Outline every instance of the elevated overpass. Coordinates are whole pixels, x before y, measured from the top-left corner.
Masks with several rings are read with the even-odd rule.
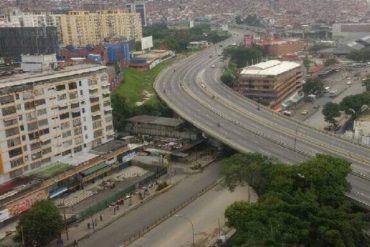
[[[170,67],[160,74],[155,83],[154,88],[161,99],[180,116],[210,136],[241,152],[257,152],[276,157],[288,163],[297,163],[312,157],[318,153],[324,153],[342,157],[352,162],[353,173],[348,178],[352,186],[352,191],[348,196],[366,206],[370,207],[370,151],[368,147],[358,145],[329,133],[311,128],[301,123],[273,112],[238,94],[221,83],[218,79],[221,73],[220,58],[217,54],[217,48],[213,47],[189,57]],[[232,44],[235,40],[227,40],[223,45]],[[214,63],[217,68],[212,68]]]

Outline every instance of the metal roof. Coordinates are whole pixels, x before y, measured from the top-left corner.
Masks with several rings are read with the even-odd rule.
[[[301,64],[294,62],[284,61],[274,60],[271,60],[264,62],[253,65],[245,68],[241,71],[241,75],[254,76],[276,76],[284,73],[293,69],[295,69],[301,67]]]
[[[184,121],[180,119],[174,118],[169,118],[161,117],[146,115],[141,115],[133,117],[127,120],[130,122],[135,123],[142,123],[149,124],[166,126],[171,127],[176,127],[184,123]]]

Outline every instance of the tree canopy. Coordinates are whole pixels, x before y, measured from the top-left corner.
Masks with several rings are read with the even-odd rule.
[[[112,94],[111,97],[112,112],[114,128],[118,131],[123,131],[126,124],[126,120],[130,115],[131,117],[131,111],[124,97],[118,94]]]
[[[303,93],[304,91],[305,95],[314,94],[321,94],[324,89],[324,85],[322,81],[320,80],[308,80],[307,82],[303,84]]]
[[[251,26],[259,27],[263,27],[264,26],[262,22],[258,16],[254,15],[248,15],[247,17],[243,18],[239,17],[241,16],[236,16],[235,20],[237,24],[245,24]]]
[[[370,60],[370,48],[365,48],[358,50],[354,50],[349,53],[348,58],[359,62],[365,62],[369,60]]]
[[[329,102],[325,104],[323,108],[322,113],[324,116],[325,121],[335,126],[337,123],[336,118],[340,116],[340,105],[336,103],[330,102]]]
[[[22,243],[23,240],[25,246],[30,246],[41,247],[46,246],[53,240],[57,238],[62,230],[63,226],[62,216],[60,214],[56,206],[52,202],[47,200],[36,202],[28,211],[21,215],[17,227],[17,232],[15,237],[15,241]]]
[[[364,231],[366,224],[365,215],[354,211],[351,202],[345,197],[345,193],[351,190],[346,178],[350,171],[350,163],[342,159],[320,154],[314,158],[295,166],[288,166],[263,155],[250,153],[245,155],[241,154],[234,155],[225,161],[223,167],[223,173],[225,177],[225,182],[231,189],[241,182],[247,182],[255,189],[260,196],[257,203],[237,202],[228,207],[225,213],[229,225],[237,229],[237,233],[233,240],[234,246],[300,246],[315,247],[370,246],[370,239]]]
[[[350,114],[355,117],[363,111],[363,105],[370,106],[370,92],[364,92],[364,93],[353,95],[347,96],[343,98],[340,104],[342,110],[343,110],[348,114]]]
[[[155,48],[165,48],[179,52],[185,52],[190,41],[198,41],[205,40],[214,43],[224,40],[230,36],[227,32],[217,31],[211,29],[210,25],[201,25],[185,30],[173,30],[168,28],[166,24],[161,23],[157,23],[147,27],[144,27],[143,32],[143,36],[153,36]]]
[[[250,48],[238,47],[231,47],[224,49],[224,54],[226,57],[230,57],[230,62],[236,64],[238,68],[241,68],[255,63],[260,62],[264,54],[263,55],[263,51],[260,47],[256,46],[254,46]]]

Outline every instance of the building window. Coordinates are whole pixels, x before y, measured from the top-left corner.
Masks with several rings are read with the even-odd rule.
[[[25,110],[27,110],[34,109],[35,105],[35,104],[32,100],[31,102],[27,102],[24,104]]]
[[[12,158],[18,156],[22,154],[22,148],[20,147],[18,148],[17,148],[10,150],[9,150],[8,154],[9,152],[9,158]]]
[[[69,88],[69,90],[72,90],[77,88],[77,84],[74,82],[68,84]]]
[[[1,105],[5,105],[11,103],[15,102],[14,101],[14,97],[11,95],[7,95],[9,96],[5,96],[0,98],[0,103]]]
[[[5,120],[3,122],[5,127],[10,127],[8,126],[16,125],[18,122],[16,118],[15,119]]]
[[[14,136],[15,135],[19,134],[19,129],[20,128],[17,127],[13,128],[5,130],[5,133],[6,137]]]
[[[62,85],[57,85],[56,87],[56,91],[62,91],[66,89],[64,88],[66,88],[64,84]]]
[[[8,148],[14,147],[20,145],[21,143],[21,141],[19,137],[15,137],[17,138],[13,138],[8,140],[7,141]]]
[[[10,161],[11,168],[14,168],[23,164],[24,164],[24,161],[22,157],[15,159]]]
[[[61,120],[69,118],[69,113],[66,113],[62,114],[58,117],[60,117],[60,121]]]
[[[2,115],[5,116],[10,115],[16,113],[16,107],[12,106],[11,107],[3,108],[2,111]]]

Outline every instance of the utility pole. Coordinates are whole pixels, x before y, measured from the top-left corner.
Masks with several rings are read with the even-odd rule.
[[[65,207],[64,209],[64,223],[65,227],[66,235],[67,240],[69,240],[68,226],[67,225],[66,216]]]
[[[21,234],[22,243],[22,247],[25,247],[24,235],[23,230],[23,226],[20,226]]]
[[[298,132],[299,124],[297,124],[296,131],[295,131],[294,146],[294,151],[296,151],[297,136]]]

